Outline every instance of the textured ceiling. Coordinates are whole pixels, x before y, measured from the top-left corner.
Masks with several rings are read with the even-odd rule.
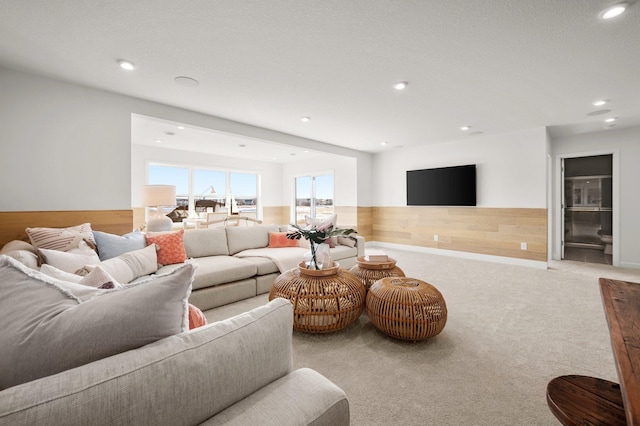
[[[473,132],[496,134],[549,125],[554,134],[602,131],[605,117],[618,117],[616,127],[640,125],[640,4],[634,4],[624,15],[606,22],[598,19],[599,11],[616,0],[325,0],[321,1],[271,0],[192,0],[28,1],[0,0],[0,66],[36,73],[201,112],[357,150],[377,152],[397,147],[448,141],[468,137]],[[189,76],[200,81],[199,87],[186,87],[174,83],[175,76]],[[124,72],[115,62],[122,57],[138,65],[134,72]],[[390,85],[402,79],[410,83],[405,91],[395,91]],[[610,104],[596,109],[590,103],[599,98],[611,99]],[[605,107],[613,112],[592,117],[586,114]],[[471,125],[470,132],[460,132],[461,125]],[[311,116],[311,121],[302,123],[300,116]]]

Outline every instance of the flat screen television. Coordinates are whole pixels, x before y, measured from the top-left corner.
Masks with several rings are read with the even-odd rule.
[[[476,206],[476,164],[468,165],[407,171],[407,206]]]

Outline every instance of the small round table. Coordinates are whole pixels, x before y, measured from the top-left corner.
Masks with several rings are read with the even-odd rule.
[[[290,269],[276,278],[269,294],[269,300],[279,297],[286,298],[293,304],[294,312],[294,320],[293,329],[310,333],[326,333],[336,331],[344,328],[356,321],[363,311],[366,291],[361,281],[348,271],[340,269],[336,262],[333,268],[320,270],[306,269],[302,267]]]
[[[433,286],[425,282],[413,278],[401,277],[388,277],[376,281],[370,288],[366,298],[366,307],[369,318],[375,327],[384,333],[395,338],[414,341],[427,339],[440,333],[446,324],[447,316],[447,309],[445,301],[440,292]]]
[[[377,280],[388,277],[405,277],[405,275],[401,268],[396,266],[396,260],[389,258],[389,261],[366,261],[364,255],[356,258],[357,264],[350,269],[350,272],[360,279],[368,290]]]

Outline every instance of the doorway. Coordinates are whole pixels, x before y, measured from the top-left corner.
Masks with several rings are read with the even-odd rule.
[[[563,193],[562,198],[562,221],[563,225],[562,236],[562,259],[605,264],[613,264],[613,155],[608,154],[584,157],[564,158],[562,165]]]

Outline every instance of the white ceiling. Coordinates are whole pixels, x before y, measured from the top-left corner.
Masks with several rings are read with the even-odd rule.
[[[625,14],[606,22],[598,18],[599,11],[616,0],[288,0],[111,0],[107,1],[31,0],[0,0],[0,66],[36,73],[167,104],[341,146],[369,152],[460,139],[473,132],[495,134],[551,125],[552,135],[602,131],[605,117],[617,117],[616,128],[640,125],[640,4],[633,4]],[[189,76],[201,82],[196,88],[175,84],[176,76]],[[136,63],[137,70],[126,73],[115,61],[122,58]],[[405,91],[395,91],[391,84],[402,79],[410,83]],[[603,107],[594,107],[590,103],[602,97],[611,101]],[[609,114],[589,116],[594,110],[611,109]],[[470,124],[471,130],[465,133],[459,128]],[[312,117],[306,124],[300,120],[301,116]]]

